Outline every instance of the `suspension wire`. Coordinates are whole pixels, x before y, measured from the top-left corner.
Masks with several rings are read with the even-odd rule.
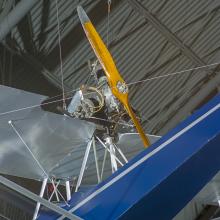
[[[57,29],[58,37],[59,50],[60,64],[60,69],[61,77],[62,91],[63,101],[62,99],[63,103],[63,109],[65,109],[66,111],[67,106],[66,108],[65,95],[64,81],[63,68],[62,54],[61,41],[60,28],[59,15],[59,10],[57,0],[56,1],[56,13],[57,21],[57,25],[58,31]]]
[[[164,78],[172,76],[179,75],[179,74],[189,72],[195,70],[201,69],[212,66],[219,65],[220,63],[219,61],[218,63],[214,63],[202,66],[200,66],[193,68],[179,71],[163,75],[161,75],[154,77],[149,78],[142,80],[136,81],[129,83],[126,84],[129,86],[131,86],[132,85],[141,83],[154,80],[162,78]]]
[[[108,4],[107,2],[108,6],[108,7],[107,11],[108,9],[107,14],[107,49],[109,45],[109,35],[110,23],[110,19],[111,5],[111,0],[108,0]]]

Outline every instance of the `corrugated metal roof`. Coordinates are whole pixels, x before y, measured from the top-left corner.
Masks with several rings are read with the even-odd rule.
[[[127,82],[129,83],[152,77],[159,76],[194,67],[198,65],[177,48],[173,43],[168,40],[165,34],[157,30],[151,22],[146,19],[131,7],[129,1],[121,0],[112,0],[113,9],[110,14],[110,24],[109,28],[110,50],[121,73]],[[194,1],[190,0],[165,1],[155,0],[144,0],[140,1],[145,8],[153,14],[162,23],[169,29],[186,45],[192,50],[207,64],[218,62],[220,54],[220,25],[219,18],[220,2],[211,0],[198,0]],[[133,104],[141,113],[146,121],[145,128],[147,132],[160,133],[160,129],[163,128],[168,120],[172,120],[172,116],[189,100],[196,90],[203,86],[206,82],[207,70],[196,70],[198,71],[187,72],[180,75],[148,81],[144,83],[130,86],[131,98]],[[61,25],[62,47],[66,48],[71,45],[70,41],[65,41],[65,36],[73,32],[72,41],[78,38],[80,30],[81,38],[70,52],[63,54],[63,62],[64,82],[66,87],[75,89],[84,83],[89,74],[88,61],[95,59],[94,55],[83,33],[83,29],[75,29],[79,22],[76,12],[77,1],[67,0],[58,1],[59,13],[59,17]],[[39,50],[47,54],[49,59],[52,52],[57,45],[58,41],[57,32],[56,1],[48,1],[46,5],[44,1],[39,1],[35,7],[31,10],[30,14],[35,43]],[[79,3],[83,5],[88,13],[93,11],[92,21],[96,13],[96,28],[106,42],[107,24],[107,1],[95,1],[83,0]],[[51,69],[53,75],[61,82],[60,69],[58,58]],[[13,35],[23,50],[25,50],[20,34],[16,28]],[[98,18],[100,12],[105,13],[104,17]],[[194,110],[189,108],[188,114]],[[172,127],[179,122],[174,121]],[[40,46],[40,40],[44,39]],[[57,57],[60,56],[57,49]],[[183,119],[187,115],[181,115]]]

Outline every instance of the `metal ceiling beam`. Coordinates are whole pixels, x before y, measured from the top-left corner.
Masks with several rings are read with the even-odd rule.
[[[128,2],[136,12],[137,12],[150,22],[150,24],[160,32],[167,40],[180,49],[183,53],[184,54],[197,65],[204,66],[202,65],[206,65],[206,63],[190,48],[186,45],[173,33],[172,33],[170,29],[165,25],[141,4],[139,1],[135,0],[128,0]]]
[[[181,100],[176,102],[172,107],[172,110],[170,111],[174,111],[176,112],[174,116],[165,123],[161,129],[160,127],[160,133],[165,133],[172,128],[177,124],[183,120],[185,116],[186,116],[192,113],[190,112],[192,111],[212,92],[220,86],[220,75],[217,71],[218,71],[218,67],[217,66],[213,72],[217,72],[216,75],[205,84],[203,86],[198,92],[188,94],[189,100],[188,98],[188,102],[184,104],[185,105],[180,108],[179,109],[180,102]],[[166,114],[164,114],[163,117],[164,119],[168,118],[167,119],[170,117]]]
[[[174,126],[178,123],[187,115],[191,113],[207,96],[209,94],[217,87],[220,85],[220,75],[214,73],[218,70],[217,66],[214,70],[210,71],[210,69],[208,69],[207,73],[210,72],[210,75],[215,74],[211,79],[202,86],[200,90],[194,93],[190,93],[189,97],[186,103],[180,109],[179,107],[186,97],[181,97],[172,107],[169,112],[163,115],[163,119],[167,120],[165,124],[159,129],[161,134],[165,133]],[[133,8],[136,11],[151,23],[153,27],[154,27],[171,43],[181,50],[185,56],[186,56],[197,66],[205,66],[206,64],[191,48],[186,45],[165,25],[156,17],[142,5],[139,1],[135,0],[128,0],[128,2]],[[170,112],[175,112],[176,112],[174,116],[169,117]]]
[[[11,181],[6,178],[2,176],[0,176],[0,183],[1,183],[11,189],[37,202],[39,202],[46,207],[64,216],[69,219],[74,220],[79,220],[82,219],[78,217],[67,211],[52,203],[42,198],[28,190]]]
[[[5,17],[0,24],[0,42],[2,41],[15,25],[29,12],[34,5],[34,4],[38,2],[38,0],[21,0],[12,11],[6,16]]]
[[[7,0],[6,2],[0,1],[0,8],[4,6],[4,7],[0,14],[0,23],[2,19],[7,15],[11,8],[14,2],[14,0]]]
[[[218,219],[215,218],[213,219],[213,215],[217,212],[218,209],[219,211],[219,207],[217,206],[210,205],[206,205],[203,210],[198,216],[195,220],[205,220],[210,219],[214,220],[220,220],[220,217],[219,219],[217,218]]]

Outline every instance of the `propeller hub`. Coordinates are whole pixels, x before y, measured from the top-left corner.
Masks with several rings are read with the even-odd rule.
[[[122,81],[118,81],[116,85],[117,88],[120,93],[124,94],[128,93],[128,87],[125,82]]]

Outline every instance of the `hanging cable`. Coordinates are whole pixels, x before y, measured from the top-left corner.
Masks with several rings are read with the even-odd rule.
[[[107,2],[108,6],[108,7],[107,11],[108,9],[107,14],[107,48],[109,45],[109,33],[110,19],[111,5],[111,0],[108,0],[108,4]]]
[[[59,16],[59,12],[57,0],[56,1],[56,12],[57,22],[58,32],[57,30],[58,34],[58,40],[59,48],[60,64],[60,68],[61,80],[62,88],[63,104],[63,109],[65,109],[66,111],[67,106],[66,108],[65,95],[64,82],[63,69],[62,54],[61,42],[60,27]]]

